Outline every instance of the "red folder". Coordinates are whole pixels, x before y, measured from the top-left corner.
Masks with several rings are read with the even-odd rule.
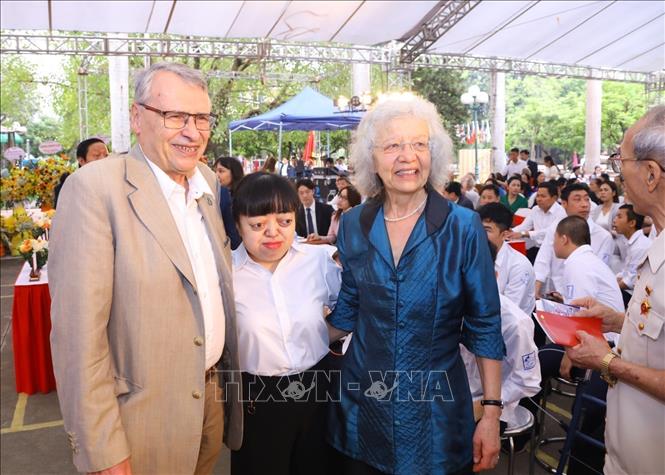
[[[577,345],[579,341],[576,336],[576,331],[581,330],[585,331],[591,335],[604,340],[604,336],[601,327],[602,319],[595,317],[577,317],[565,316],[539,310],[536,311],[537,321],[551,341],[557,344],[570,347]]]

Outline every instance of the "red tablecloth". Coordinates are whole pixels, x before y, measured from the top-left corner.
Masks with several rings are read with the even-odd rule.
[[[51,300],[48,283],[36,285],[15,285],[14,290],[14,296],[12,314],[12,329],[16,387],[17,392],[32,394],[38,392],[47,393],[56,389],[55,378],[53,372],[49,337],[51,328],[50,311]]]

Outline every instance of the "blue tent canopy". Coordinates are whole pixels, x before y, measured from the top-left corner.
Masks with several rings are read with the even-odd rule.
[[[231,133],[244,130],[279,130],[283,131],[304,130],[346,130],[356,128],[362,117],[362,112],[339,112],[332,100],[309,87],[305,87],[300,93],[276,108],[263,114],[246,119],[233,121],[228,125]]]

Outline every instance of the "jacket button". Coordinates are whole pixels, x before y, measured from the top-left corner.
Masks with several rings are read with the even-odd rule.
[[[400,321],[398,325],[400,329],[401,328],[404,328],[405,326],[405,322],[401,321]]]
[[[640,322],[638,325],[639,330],[643,330],[645,326],[644,323]]]
[[[200,399],[201,397],[201,392],[196,390],[195,389],[192,393],[192,397],[195,399]]]
[[[199,336],[198,336],[193,339],[195,346],[202,346],[203,344],[203,338]]]

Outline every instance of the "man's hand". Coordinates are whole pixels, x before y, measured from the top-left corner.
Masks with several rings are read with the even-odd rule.
[[[561,361],[559,372],[561,376],[568,380],[571,380],[571,370],[573,366],[571,361],[567,354],[564,354]]]
[[[317,234],[315,233],[311,233],[313,234],[309,234],[306,239],[306,242],[316,241],[322,238]]]
[[[507,233],[506,236],[508,240],[514,240],[523,239],[522,233],[520,232],[511,231]]]
[[[604,339],[600,339],[591,335],[584,331],[578,330],[576,335],[580,343],[572,347],[566,348],[566,354],[574,366],[600,371],[603,358],[612,350]]]
[[[98,472],[89,472],[89,475],[132,475],[132,472],[129,460],[131,460],[128,458],[116,465]]]
[[[499,458],[500,445],[499,432],[499,416],[494,413],[494,407],[484,406],[484,413],[476,427],[473,438],[473,472],[492,469],[497,465]],[[500,414],[499,410],[496,414]]]
[[[585,307],[574,316],[592,316],[602,318],[602,324],[601,328],[603,332],[613,332],[620,333],[622,328],[625,314],[622,312],[618,312],[610,307],[600,303],[592,297],[585,297],[571,301],[571,305],[575,305]]]

